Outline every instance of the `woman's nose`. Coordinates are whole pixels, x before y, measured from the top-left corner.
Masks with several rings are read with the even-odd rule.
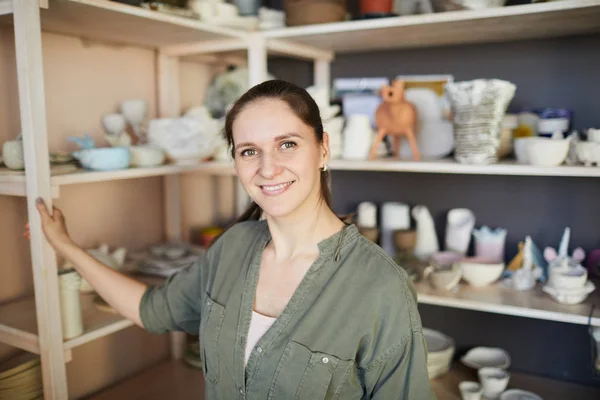
[[[268,154],[264,154],[261,160],[260,173],[263,177],[267,179],[271,179],[275,177],[283,171],[283,167],[277,159],[277,158],[272,155]]]

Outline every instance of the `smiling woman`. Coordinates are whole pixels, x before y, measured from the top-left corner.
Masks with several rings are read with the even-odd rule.
[[[199,335],[207,399],[304,399],[308,400],[335,399],[433,399],[426,366],[426,352],[420,317],[417,310],[415,289],[404,271],[389,258],[381,248],[360,235],[355,225],[345,223],[332,212],[328,184],[329,136],[324,132],[317,105],[305,90],[287,82],[272,80],[253,87],[236,102],[227,115],[225,133],[231,149],[240,181],[254,202],[247,212],[217,240],[192,268],[173,276],[162,286],[147,287],[102,264],[73,243],[69,236],[60,210],[54,210],[52,216],[42,203],[38,205],[47,237],[54,247],[75,265],[83,276],[109,304],[150,332],[162,333],[172,330],[180,330]]]

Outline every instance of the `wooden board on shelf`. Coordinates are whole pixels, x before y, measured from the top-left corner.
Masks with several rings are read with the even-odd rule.
[[[243,32],[201,22],[197,20],[168,14],[107,0],[50,0],[48,9],[41,9],[42,30],[50,32],[81,37],[87,39],[126,45],[131,45],[155,48],[163,46],[185,43],[243,37]],[[3,16],[1,21],[10,23],[12,19],[11,15]]]
[[[37,335],[36,310],[34,297],[28,297],[23,299],[0,305],[0,341],[19,348],[39,354],[39,345]],[[115,313],[103,312],[96,307],[93,300],[94,294],[82,294],[81,299],[84,331],[82,335],[64,342],[65,351],[134,325],[132,322]]]
[[[288,39],[293,42],[342,53],[392,49],[454,45],[473,43],[488,43],[518,40],[556,37],[600,32],[600,0],[565,0],[544,3],[461,11],[333,23],[284,28],[265,32],[266,37],[271,38]]]
[[[329,165],[332,170],[369,171],[378,171],[424,173],[463,174],[494,175],[535,176],[600,177],[600,167],[586,167],[582,165],[572,166],[565,165],[554,167],[545,167],[530,165],[524,165],[510,160],[488,165],[474,165],[457,163],[454,159],[447,159],[428,161],[400,161],[392,159],[383,159],[370,161],[356,160],[332,160]]]
[[[459,284],[457,292],[435,290],[428,282],[416,282],[415,286],[417,290],[419,303],[487,312],[531,318],[577,324],[586,325],[591,322],[592,326],[600,326],[600,292],[597,290],[590,294],[585,302],[575,305],[566,305],[558,303],[541,289],[542,285],[538,284],[534,290],[522,292],[506,287],[499,283],[480,288],[474,288],[463,283]],[[593,304],[595,308],[590,321],[590,315]]]

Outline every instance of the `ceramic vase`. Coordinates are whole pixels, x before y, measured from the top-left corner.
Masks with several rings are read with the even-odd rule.
[[[4,164],[9,168],[15,170],[23,170],[25,165],[24,160],[23,144],[22,140],[14,140],[5,142],[2,147],[2,156]]]
[[[466,255],[469,245],[473,228],[475,223],[475,215],[471,210],[464,208],[451,209],[447,216],[447,223],[445,241],[445,250],[452,251],[464,255]]]
[[[431,255],[439,251],[439,245],[433,219],[427,207],[423,205],[417,205],[412,210],[412,215],[416,222],[417,240],[414,252],[415,256],[422,260],[428,260]]]
[[[486,226],[484,226],[473,231],[473,235],[475,239],[475,256],[481,258],[495,262],[502,262],[504,259],[504,252],[506,236],[507,232],[506,229],[498,228],[493,230]]]
[[[68,269],[64,270],[60,270],[58,275],[61,315],[61,319],[63,335],[63,339],[67,340],[78,336],[83,333],[83,325],[79,290],[80,292],[81,278],[78,272],[74,269]]]
[[[356,114],[349,117],[344,130],[343,145],[343,158],[346,159],[367,160],[373,137],[373,131],[371,127],[369,115]]]
[[[375,204],[371,202],[361,202],[358,207],[357,214],[357,225],[362,228],[375,228],[377,225],[377,208]]]
[[[396,251],[393,237],[394,231],[401,230],[405,230],[410,228],[410,219],[409,206],[405,204],[396,202],[387,202],[382,205],[381,212],[381,245],[385,252],[392,257],[395,255]]]

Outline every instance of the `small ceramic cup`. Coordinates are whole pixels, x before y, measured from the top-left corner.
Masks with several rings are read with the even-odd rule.
[[[510,377],[509,373],[502,369],[493,367],[485,367],[478,370],[478,374],[483,390],[483,395],[488,399],[497,399],[506,388]]]
[[[24,161],[23,142],[20,140],[12,140],[4,143],[2,147],[2,156],[4,164],[9,168],[15,170],[23,170],[25,165]]]
[[[464,381],[459,383],[459,389],[463,400],[480,400],[483,394],[483,390],[481,384],[477,382],[473,381]]]

